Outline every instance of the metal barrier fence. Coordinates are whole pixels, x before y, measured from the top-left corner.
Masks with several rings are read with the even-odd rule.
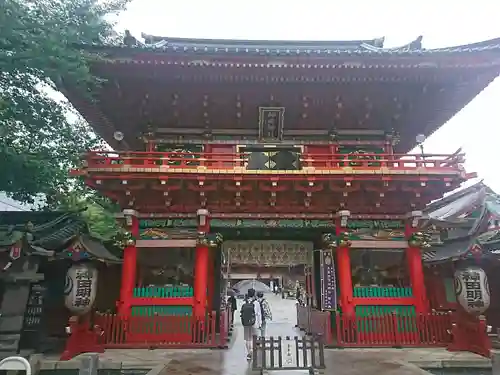
[[[268,371],[280,371],[307,370],[311,374],[321,373],[326,369],[325,362],[324,344],[321,336],[316,336],[292,337],[288,336],[284,337],[261,337],[253,336],[253,354],[252,371],[258,371],[262,374]]]

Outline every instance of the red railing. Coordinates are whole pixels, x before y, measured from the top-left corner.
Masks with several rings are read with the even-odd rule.
[[[153,169],[158,168],[166,169],[171,168],[232,170],[238,168],[247,169],[247,165],[249,153],[197,153],[175,152],[99,152],[89,152],[86,156],[87,167],[99,169],[104,168],[149,168]],[[415,170],[422,167],[427,169],[454,172],[463,170],[461,165],[464,161],[464,155],[460,154],[365,154],[358,155],[346,154],[303,154],[298,155],[301,169],[309,167],[320,170],[348,167],[355,169],[379,169],[383,167],[398,170]]]
[[[449,345],[448,350],[453,351],[469,351],[483,356],[489,358],[491,354],[492,345],[491,340],[488,335],[487,325],[484,317],[477,317],[459,310],[459,311],[452,313],[452,330],[453,342]]]
[[[297,328],[302,330],[309,334],[322,335],[324,339],[325,344],[330,345],[333,343],[333,340],[331,328],[330,311],[322,311],[314,309],[309,306],[303,306],[298,304],[296,305],[297,313]]]
[[[326,345],[344,347],[391,347],[406,346],[423,347],[428,346],[432,347],[447,346],[452,342],[451,326],[451,315],[447,313],[433,313],[410,316],[404,316],[396,314],[374,315],[363,317],[356,316],[352,317],[341,316],[338,312],[334,314],[335,328],[332,332],[331,312],[315,310],[310,307],[297,305],[297,327],[309,334],[318,334],[323,336]]]
[[[232,315],[229,304],[225,309],[221,310],[220,314],[220,327],[219,331],[220,333],[219,348],[228,348],[229,344],[229,337],[232,331],[233,322],[232,321]]]
[[[182,348],[205,347],[213,348],[227,346],[227,316],[225,312],[221,312],[219,333],[216,332],[216,312],[212,311],[203,321],[190,316],[134,316],[128,317],[111,314],[101,314],[96,316],[95,321],[102,329],[101,341],[105,348]]]
[[[451,315],[447,313],[437,313],[421,314],[413,316],[403,316],[396,314],[389,314],[377,316],[366,316],[362,317],[358,316],[348,317],[336,313],[336,333],[337,345],[343,347],[388,347],[411,346],[417,347],[430,346],[434,347],[439,346],[448,346],[451,342]]]

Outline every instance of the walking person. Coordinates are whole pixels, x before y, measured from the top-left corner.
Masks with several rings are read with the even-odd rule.
[[[258,334],[258,330],[261,328],[262,322],[262,316],[260,304],[256,298],[256,294],[254,289],[249,289],[247,293],[245,301],[240,310],[241,321],[244,328],[244,336],[246,351],[246,355],[248,361],[252,358],[252,344],[253,336]]]
[[[231,326],[234,325],[234,318],[235,312],[237,309],[237,302],[233,292],[231,293],[229,297],[227,302],[230,307],[231,313]]]
[[[258,300],[261,310],[262,322],[260,330],[260,334],[263,338],[266,334],[266,322],[272,320],[272,314],[269,303],[265,298],[263,292],[258,292],[257,295]]]

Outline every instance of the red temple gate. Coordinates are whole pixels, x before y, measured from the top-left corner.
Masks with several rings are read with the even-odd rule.
[[[421,254],[427,240],[420,230],[419,210],[471,177],[463,169],[464,156],[459,153],[450,155],[406,154],[422,136],[428,136],[500,73],[500,57],[497,40],[443,50],[426,51],[419,39],[400,49],[384,49],[382,40],[338,42],[299,42],[206,41],[152,37],[151,49],[102,47],[98,50],[107,57],[92,64],[93,72],[108,79],[96,93],[98,100],[90,103],[76,87],[65,87],[67,96],[116,151],[89,152],[85,166],[73,173],[84,177],[87,185],[116,201],[123,208],[124,224],[132,236],[124,252],[120,295],[116,314],[95,316],[94,322],[105,331],[95,342],[107,346],[221,346],[227,334],[227,315],[225,310],[213,312],[210,306],[216,283],[210,277],[211,249],[220,243],[210,224],[211,219],[266,220],[300,219],[310,221],[329,220],[322,234],[328,240],[321,243],[335,258],[340,298],[326,309],[315,296],[315,269],[310,263],[305,266],[307,307],[298,307],[298,325],[311,332],[323,332],[330,342],[345,346],[416,345],[442,346],[456,341],[448,314],[430,312],[424,281]],[[195,248],[193,295],[172,298],[136,296],[138,249],[152,244],[139,238],[139,218],[155,218],[196,220],[194,237],[181,240]],[[404,296],[378,291],[371,294],[353,285],[351,254],[353,248],[375,249],[366,240],[353,238],[348,222],[352,220],[405,220],[397,248],[403,250],[410,283]],[[132,317],[133,306],[191,306],[193,315],[180,318],[160,316]],[[359,315],[359,307],[385,307],[384,314]],[[415,310],[411,317],[392,312],[395,307]],[[377,242],[393,250],[396,239]],[[265,236],[276,235],[275,228],[266,230]],[[189,326],[181,335],[174,327]],[[157,246],[170,239],[155,239]],[[324,312],[330,308],[342,314]]]

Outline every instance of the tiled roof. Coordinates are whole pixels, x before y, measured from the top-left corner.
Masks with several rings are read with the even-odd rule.
[[[426,263],[437,263],[447,261],[455,261],[460,259],[467,255],[472,248],[476,242],[475,240],[470,238],[466,238],[461,240],[455,241],[445,244],[441,246],[434,246],[431,251],[427,251],[422,253],[422,260]]]
[[[140,43],[134,47],[124,45],[111,48],[116,49],[139,49],[154,52],[171,52],[203,54],[210,53],[235,55],[290,56],[299,55],[322,56],[355,56],[359,55],[378,56],[386,56],[390,55],[407,56],[476,52],[500,51],[500,38],[464,45],[443,48],[429,49],[422,48],[421,37],[403,46],[395,48],[383,48],[383,38],[370,40],[346,41],[259,41],[235,40],[192,39],[149,36],[143,35],[149,43],[144,44]],[[99,48],[110,48],[102,45],[92,47]]]
[[[422,253],[422,260],[426,263],[436,263],[454,261],[458,260],[466,256],[474,245],[475,244],[474,240],[470,239],[464,239],[466,240],[457,241],[447,244],[443,246],[436,246],[430,251],[426,251]]]
[[[500,243],[500,230],[496,229],[492,230],[487,229],[492,217],[500,217],[500,208],[499,197],[490,188],[481,181],[473,185],[455,192],[444,198],[429,205],[425,212],[430,218],[443,221],[453,228],[453,220],[472,209],[481,210],[481,214],[477,217],[472,219],[467,219],[471,226],[466,227],[467,231],[464,236],[455,238],[440,245],[433,246],[431,250],[422,254],[422,259],[428,263],[432,263],[457,260],[465,256],[476,246],[480,247],[484,255],[488,254],[493,250],[498,248]]]
[[[79,214],[79,212],[20,212],[5,212],[0,215],[0,253],[8,251],[12,245],[25,238],[27,243],[37,254],[51,253],[59,254],[69,247],[78,239],[83,243],[91,258],[116,262],[120,260],[108,251],[102,243],[87,234],[88,230],[87,226]]]
[[[305,41],[263,40],[246,40],[224,39],[210,39],[188,38],[174,38],[159,36],[153,36],[143,33],[142,36],[145,40],[147,45],[159,45],[167,43],[173,46],[184,47],[186,46],[203,48],[207,47],[223,49],[228,48],[237,48],[241,49],[248,48],[299,48],[303,49],[305,48],[314,49],[318,48],[343,49],[355,49],[364,44],[372,45],[378,47],[383,47],[385,38],[377,38],[369,40],[333,41]]]

